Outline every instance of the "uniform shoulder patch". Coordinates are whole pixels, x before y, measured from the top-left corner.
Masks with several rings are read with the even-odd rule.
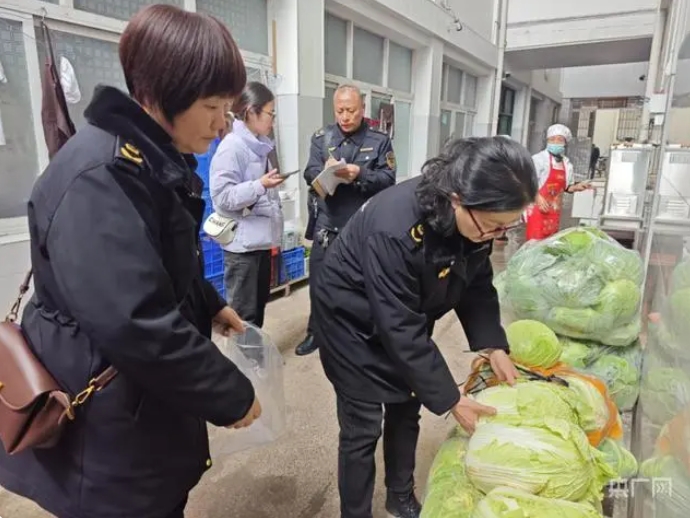
[[[393,150],[389,150],[385,155],[386,163],[390,169],[395,169],[396,167],[396,159],[395,154]]]
[[[424,232],[424,228],[423,224],[418,222],[409,230],[409,234],[413,242],[418,246],[422,244],[423,240]]]
[[[144,159],[139,149],[130,143],[121,141],[118,141],[118,147],[116,157],[124,159],[135,164],[139,166],[143,164]]]
[[[325,132],[325,128],[321,128],[315,132],[313,136],[314,138],[318,138],[324,136]]]

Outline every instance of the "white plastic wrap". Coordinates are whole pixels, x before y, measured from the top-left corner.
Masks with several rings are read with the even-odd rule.
[[[212,456],[227,455],[262,446],[275,441],[286,431],[286,411],[283,376],[283,359],[278,349],[267,334],[254,326],[248,325],[246,331],[242,335],[234,334],[215,341],[222,353],[232,361],[251,381],[262,408],[262,416],[248,428],[238,429],[219,428],[209,424],[208,429]]]

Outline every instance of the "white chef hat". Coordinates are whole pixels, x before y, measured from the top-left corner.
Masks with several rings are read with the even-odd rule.
[[[559,136],[565,138],[567,144],[572,138],[572,134],[569,128],[562,124],[554,124],[547,129],[547,139],[552,137]]]

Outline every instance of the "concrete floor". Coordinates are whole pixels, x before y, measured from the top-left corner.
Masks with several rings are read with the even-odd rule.
[[[305,358],[294,356],[293,348],[304,336],[309,309],[307,288],[301,287],[289,296],[275,299],[268,307],[265,329],[283,352],[285,363],[285,386],[289,417],[287,434],[276,444],[222,459],[216,458],[215,464],[191,495],[186,518],[335,518],[340,515],[337,488],[337,428],[334,393],[323,372],[317,353]],[[468,348],[464,333],[454,313],[450,313],[435,327],[435,338],[458,382],[462,383],[467,375],[472,355],[465,352]],[[422,429],[417,455],[417,493],[422,498],[427,475],[435,454],[454,422],[437,417],[423,410]],[[30,502],[10,494],[0,488],[0,518],[44,518],[50,516]],[[382,459],[379,446],[376,494],[374,498],[374,517],[385,517]],[[502,253],[496,253],[496,270],[502,269]]]

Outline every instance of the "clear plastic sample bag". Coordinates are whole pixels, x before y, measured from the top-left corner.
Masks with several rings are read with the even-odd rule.
[[[233,333],[227,337],[220,337],[215,341],[222,353],[234,363],[251,381],[262,409],[261,417],[249,427],[237,430],[218,427],[208,424],[208,429],[212,456],[227,455],[259,447],[277,440],[286,431],[286,410],[283,375],[283,359],[278,349],[267,334],[256,327],[246,323],[246,331],[242,334]]]

